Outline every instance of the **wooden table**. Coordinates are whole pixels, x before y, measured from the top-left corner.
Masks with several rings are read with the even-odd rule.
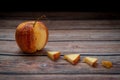
[[[43,13],[23,13],[15,12],[17,13],[12,12],[14,13],[0,13],[0,66],[0,80],[120,80],[120,21],[117,16],[120,16],[115,14],[116,15],[109,13],[108,15],[102,13],[98,14],[94,13],[60,13],[56,12],[50,13],[44,13],[46,15],[48,19],[46,20],[40,20],[45,23],[49,30],[49,40],[47,44],[43,50],[39,51],[35,54],[24,54],[18,47],[15,41],[15,30],[17,25],[24,21],[28,20],[33,19],[33,16],[37,16],[43,14]],[[79,63],[77,65],[73,65],[63,59],[64,54],[65,55],[71,53],[78,53],[81,55],[81,59]],[[61,51],[61,55],[59,60],[54,62],[55,61],[50,60],[46,55],[46,51],[49,51],[47,50],[56,51]],[[82,62],[83,58],[87,56],[94,57],[98,58],[97,66],[96,67],[92,67],[87,64]],[[104,68],[101,64],[102,59],[103,60],[109,60],[113,62],[113,67],[109,69]]]

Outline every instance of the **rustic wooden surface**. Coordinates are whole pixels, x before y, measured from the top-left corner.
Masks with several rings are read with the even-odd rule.
[[[77,16],[74,17],[68,17],[64,20],[62,14],[57,12],[57,16],[58,14],[60,15],[56,21],[55,19],[56,15],[52,13],[48,13],[46,14],[50,15],[50,19],[53,15],[53,18],[50,20],[40,20],[45,23],[49,30],[49,40],[47,44],[43,50],[36,52],[36,54],[26,54],[21,51],[18,47],[15,41],[15,30],[17,25],[22,22],[31,19],[32,21],[32,16],[30,19],[30,13],[24,13],[28,15],[20,15],[23,13],[14,13],[15,14],[14,16],[12,12],[10,15],[6,13],[0,13],[0,18],[1,16],[0,23],[0,80],[53,80],[85,80],[89,79],[90,80],[120,80],[120,20],[118,19],[114,19],[110,20],[110,18],[101,20],[88,16],[86,17],[90,17],[86,20],[83,20],[84,18],[80,16],[78,21],[77,17],[81,13],[77,13]],[[63,56],[69,53],[77,53],[81,54],[81,58],[78,64],[76,65],[71,65],[70,63],[63,59]],[[61,55],[59,60],[54,62],[46,56],[46,51],[49,51],[47,50],[56,51],[61,51]],[[96,66],[92,67],[83,62],[82,59],[87,56],[99,58]],[[113,62],[113,66],[111,69],[107,69],[102,66],[101,63],[102,60],[109,60]],[[43,13],[33,13],[33,15],[37,14],[38,15]],[[69,15],[73,15],[71,12]],[[81,14],[83,15],[88,15],[86,14]],[[68,12],[67,14],[65,14],[67,17]],[[109,16],[111,15],[113,14],[109,14]],[[107,15],[106,13],[104,16]]]

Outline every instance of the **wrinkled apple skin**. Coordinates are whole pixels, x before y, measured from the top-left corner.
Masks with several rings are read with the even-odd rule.
[[[48,29],[47,28],[42,22],[38,21],[36,23],[34,27],[33,25],[35,22],[36,21],[26,21],[28,22],[24,22],[18,25],[16,29],[15,36],[16,42],[21,50],[26,53],[33,53],[37,51],[37,50],[39,50],[43,49],[46,44],[48,41]],[[38,36],[40,39],[40,36],[43,36],[46,35],[45,39],[42,39],[44,43],[42,43],[42,45],[39,49],[37,49],[36,45],[37,47],[37,41],[39,41],[35,39],[37,39]],[[38,32],[40,32],[40,30],[35,31],[35,28],[42,29],[43,29],[45,33],[41,34],[43,33],[38,34],[37,33]],[[36,38],[36,33],[37,35],[37,36]]]

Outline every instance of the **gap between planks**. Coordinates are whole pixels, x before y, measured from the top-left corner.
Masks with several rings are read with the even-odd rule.
[[[17,54],[13,53],[15,54],[9,52],[5,53],[4,52],[0,52],[0,56],[24,56],[28,57],[35,56],[47,56],[47,52],[45,51],[41,52],[43,51],[39,51],[33,54],[29,54],[21,52],[19,53],[15,53]],[[96,53],[91,53],[77,52],[63,52],[63,54],[62,52],[60,56],[64,56],[66,54],[70,54],[71,53],[76,54],[80,54],[82,56],[120,56],[120,53],[98,53],[100,52]]]

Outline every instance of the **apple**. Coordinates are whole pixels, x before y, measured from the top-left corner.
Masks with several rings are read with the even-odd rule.
[[[102,64],[103,66],[107,68],[111,68],[112,66],[112,62],[110,61],[105,61],[107,60],[104,61],[103,59]]]
[[[94,66],[96,63],[98,59],[96,58],[90,57],[86,57],[83,59],[83,63],[84,62],[90,65],[90,66]]]
[[[54,61],[59,59],[60,55],[60,52],[58,51],[48,51],[47,53],[48,57]]]
[[[74,65],[78,63],[80,59],[80,54],[66,54],[65,56],[64,54],[64,59],[68,61],[69,62]]]
[[[47,28],[42,22],[38,21],[25,21],[27,22],[23,22],[18,25],[16,29],[15,36],[16,42],[19,47],[23,52],[28,53],[33,53],[39,50],[43,49],[48,41],[48,29]]]

